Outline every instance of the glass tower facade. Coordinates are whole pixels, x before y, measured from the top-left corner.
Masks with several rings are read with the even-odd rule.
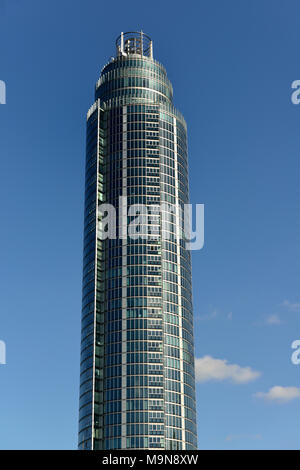
[[[184,240],[179,237],[180,225],[180,210],[172,211],[171,204],[181,207],[188,202],[187,132],[184,117],[173,107],[173,90],[164,67],[153,58],[152,40],[142,32],[121,34],[116,43],[116,56],[103,68],[95,89],[95,101],[87,115],[83,280],[79,430],[79,449],[197,449],[195,395],[193,322],[190,251],[185,249]],[[148,222],[151,226],[151,237],[124,236],[122,221],[129,223],[133,218],[127,210],[132,204],[142,204],[154,213]],[[99,209],[103,203],[113,205],[116,210],[116,237],[103,237],[103,212]],[[170,222],[163,226],[160,212],[156,214],[154,208],[163,204]]]

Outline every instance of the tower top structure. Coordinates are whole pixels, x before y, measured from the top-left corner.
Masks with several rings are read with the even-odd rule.
[[[122,32],[116,41],[116,50],[117,56],[125,56],[134,55],[138,56],[147,57],[153,60],[153,44],[151,38],[141,31],[139,32]]]

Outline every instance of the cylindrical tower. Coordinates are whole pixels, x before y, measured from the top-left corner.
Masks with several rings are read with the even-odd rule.
[[[103,69],[96,85],[95,102],[87,114],[87,133],[85,199],[82,324],[79,431],[79,449],[197,449],[195,396],[193,323],[190,255],[180,234],[181,226],[180,209],[189,201],[186,124],[182,116],[173,106],[173,89],[163,66],[153,59],[152,40],[142,32],[132,32],[119,35],[116,44],[116,56]],[[153,214],[146,219],[145,225],[151,228],[151,236],[124,233],[124,226],[144,211]],[[115,208],[116,220],[115,235],[105,237],[103,204],[110,204]],[[138,212],[132,209],[133,205],[143,206]],[[163,213],[167,218],[168,224],[163,223]]]

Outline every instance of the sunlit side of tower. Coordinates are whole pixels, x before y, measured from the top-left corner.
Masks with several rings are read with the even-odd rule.
[[[183,117],[173,106],[173,89],[163,66],[153,59],[152,41],[143,33],[121,33],[116,43],[117,54],[103,69],[96,85],[95,100],[87,115],[83,280],[82,326],[79,425],[79,449],[197,449],[195,398],[193,323],[190,253],[179,236],[179,212],[170,213],[169,236],[161,237],[163,229],[160,216],[153,216],[151,221],[152,229],[161,235],[147,239],[120,237],[119,228],[121,220],[120,196],[126,196],[128,207],[133,204],[143,204],[149,207],[163,203],[183,205],[189,203],[186,124]],[[117,238],[103,240],[100,207],[103,203],[111,203],[117,210]]]

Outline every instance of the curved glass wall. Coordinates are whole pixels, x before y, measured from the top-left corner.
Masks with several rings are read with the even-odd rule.
[[[117,57],[103,69],[96,86],[95,102],[88,114],[87,129],[82,327],[79,449],[195,449],[197,445],[195,397],[193,322],[190,253],[179,238],[180,222],[179,215],[168,205],[178,203],[180,207],[189,202],[186,127],[183,117],[172,107],[173,91],[164,68],[152,58],[152,43],[147,45],[148,56],[135,53],[143,47],[142,33],[137,33],[136,43],[131,32],[126,40],[119,37]],[[144,204],[151,213],[151,237],[120,237],[122,195],[127,197],[127,205]],[[99,236],[102,227],[99,207],[104,201],[116,207],[117,221],[117,235],[115,239],[101,240]],[[162,225],[162,216],[153,209],[162,204],[168,219],[168,226]],[[129,214],[127,220],[129,224],[135,216]]]

